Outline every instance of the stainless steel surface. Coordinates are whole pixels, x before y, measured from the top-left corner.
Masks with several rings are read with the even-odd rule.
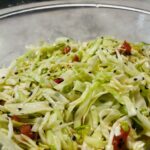
[[[129,0],[125,5],[119,1],[111,0],[113,1],[96,1],[84,3],[84,1],[78,0],[76,2],[70,1],[67,2],[63,1],[54,1],[42,3],[34,3],[6,9],[0,11],[0,65],[8,64],[14,59],[25,52],[25,45],[38,42],[41,40],[46,40],[51,42],[58,37],[66,36],[71,37],[77,40],[88,40],[94,38],[98,36],[107,35],[111,35],[117,38],[125,39],[133,41],[141,41],[150,42],[150,14],[147,7],[145,10],[143,6],[140,10],[140,5],[136,6]],[[136,4],[141,4],[138,0]],[[147,4],[143,2],[142,4]],[[128,5],[131,3],[131,6]]]

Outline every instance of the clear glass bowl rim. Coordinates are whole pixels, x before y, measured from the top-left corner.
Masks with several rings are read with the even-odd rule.
[[[0,11],[0,20],[6,18],[15,16],[32,12],[35,12],[43,10],[61,9],[74,8],[100,8],[113,9],[117,9],[129,11],[140,13],[148,15],[150,15],[150,10],[149,10],[142,8],[138,8],[135,4],[134,6],[130,6],[124,5],[118,2],[118,4],[114,4],[102,2],[92,2],[88,3],[84,2],[68,2],[70,3],[63,1],[64,2],[59,1],[55,2],[55,4],[53,1],[46,3],[34,3],[22,5],[21,7],[19,6],[12,7],[1,10]]]

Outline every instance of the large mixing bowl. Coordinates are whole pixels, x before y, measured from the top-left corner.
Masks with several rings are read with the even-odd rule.
[[[32,43],[36,43],[42,40],[47,40],[51,42],[58,37],[66,36],[71,37],[77,40],[85,41],[94,38],[98,36],[106,35],[110,35],[119,38],[134,41],[141,41],[150,42],[150,12],[142,7],[148,5],[148,3],[139,0],[133,2],[129,0],[123,2],[118,0],[104,1],[85,1],[78,0],[74,1],[52,1],[37,3],[32,3],[25,5],[18,6],[0,10],[0,67],[4,64],[7,65],[14,59],[25,52],[25,46]]]
[[[21,5],[0,10],[0,66],[7,65],[14,59],[25,52],[25,46],[33,43],[37,43],[42,40],[53,42],[56,38],[64,36],[73,38],[77,40],[85,41],[94,38],[98,36],[110,35],[119,38],[134,41],[139,41],[150,42],[150,14],[149,10],[150,2],[147,0],[143,1],[139,0],[134,1],[128,0],[125,1],[121,0],[96,0],[86,1],[76,0],[72,1],[50,1],[38,3],[32,3],[25,5]]]

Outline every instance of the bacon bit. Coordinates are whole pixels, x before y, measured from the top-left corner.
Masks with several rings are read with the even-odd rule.
[[[74,55],[73,60],[74,61],[79,62],[80,60],[78,56],[79,55]]]
[[[61,78],[57,78],[53,80],[58,84],[64,81],[65,80]]]
[[[20,118],[18,116],[14,115],[10,117],[12,118],[11,119],[18,122],[20,121]]]
[[[31,125],[25,124],[27,125],[23,125],[20,127],[20,131],[22,135],[23,134],[31,138],[32,140],[34,137],[34,133],[30,130],[32,129]]]
[[[126,41],[124,41],[120,49],[119,50],[120,53],[123,54],[127,55],[131,55],[131,45]]]
[[[126,131],[124,131],[121,127],[121,132],[120,130],[121,134],[117,136],[114,136],[112,144],[114,149],[115,150],[127,150],[126,143],[127,145],[127,140],[129,133],[130,130]]]
[[[63,50],[63,54],[65,54],[69,53],[71,49],[70,46],[66,46]]]

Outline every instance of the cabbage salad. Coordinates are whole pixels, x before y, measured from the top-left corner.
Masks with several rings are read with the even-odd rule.
[[[36,46],[29,46],[27,53],[17,59],[7,68],[0,69],[0,143],[2,146],[2,150],[150,150],[150,45],[144,42],[134,43],[124,41],[109,37],[100,37],[87,42],[77,42],[69,38],[59,38],[52,44],[44,42]]]

